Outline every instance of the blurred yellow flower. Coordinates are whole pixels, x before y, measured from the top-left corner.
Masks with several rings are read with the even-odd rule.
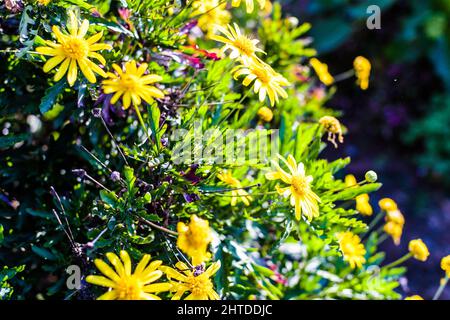
[[[371,216],[373,213],[373,209],[369,201],[370,199],[368,194],[362,194],[360,195],[359,195],[355,198],[356,202],[356,210],[360,213],[365,216]]]
[[[222,172],[217,175],[218,178],[229,186],[235,189],[231,191],[231,206],[235,206],[237,204],[237,200],[240,199],[244,204],[248,206],[253,199],[243,187],[240,181],[232,176],[231,173],[227,172]]]
[[[341,124],[340,124],[339,120],[334,117],[330,116],[325,116],[319,119],[319,124],[323,126],[328,133],[328,139],[336,149],[338,146],[336,142],[336,137],[338,141],[338,142],[342,143],[344,142],[344,138],[342,132]]]
[[[42,5],[46,6],[52,1],[50,0],[37,0],[38,3]]]
[[[407,297],[403,300],[425,300],[419,295],[414,295],[412,296]]]
[[[283,162],[289,170],[289,173],[283,170],[276,161],[272,160],[272,164],[276,169],[276,171],[266,173],[265,177],[269,180],[281,180],[290,186],[281,188],[277,185],[276,189],[278,193],[286,198],[290,196],[290,204],[295,207],[295,216],[298,221],[302,214],[310,221],[314,218],[319,216],[319,208],[318,203],[320,202],[320,198],[311,190],[311,183],[314,177],[306,175],[303,162],[298,164],[292,155],[288,156],[287,160],[280,155],[278,155],[279,159],[283,161]]]
[[[100,300],[161,300],[155,293],[169,291],[172,287],[170,283],[153,283],[164,274],[160,271],[156,269],[163,263],[157,260],[150,263],[150,255],[144,255],[135,270],[133,274],[131,273],[132,267],[131,259],[126,251],[120,251],[120,258],[115,254],[110,252],[106,254],[107,258],[114,267],[115,271],[106,263],[103,260],[97,259],[94,262],[98,270],[105,276],[93,275],[87,276],[86,281],[92,284],[109,288],[111,290],[97,298]]]
[[[46,40],[45,43],[47,46],[36,47],[36,51],[44,55],[53,56],[45,63],[43,68],[44,72],[48,72],[57,66],[60,65],[54,77],[54,81],[59,81],[67,72],[67,79],[70,86],[73,86],[77,78],[79,68],[88,81],[92,83],[96,82],[95,72],[105,78],[107,74],[97,65],[88,58],[96,59],[105,66],[106,62],[102,55],[96,52],[105,49],[111,49],[111,45],[98,43],[102,36],[102,32],[96,34],[87,39],[84,38],[89,28],[89,21],[85,19],[80,25],[78,20],[73,12],[69,12],[69,18],[67,24],[68,34],[62,33],[57,25],[52,27],[53,34],[56,38],[58,43]]]
[[[202,30],[206,32],[207,37],[211,37],[216,31],[218,26],[224,26],[230,21],[231,17],[230,13],[226,9],[226,2],[219,0],[199,0],[193,2],[192,7],[194,10],[190,16],[198,19],[198,25]]]
[[[397,247],[400,243],[403,230],[403,225],[395,223],[396,222],[390,221],[384,225],[383,229],[386,233],[387,234],[391,236],[396,246],[397,244]]]
[[[442,258],[441,263],[441,268],[446,272],[446,276],[450,278],[450,255],[445,256],[447,257]]]
[[[390,198],[384,198],[380,200],[378,204],[379,204],[380,209],[384,211],[388,211],[397,210],[397,205],[395,201]]]
[[[123,71],[121,67],[113,63],[113,67],[117,74],[109,72],[107,74],[109,79],[103,81],[102,86],[105,94],[114,94],[111,99],[111,103],[114,104],[122,97],[123,108],[126,109],[130,107],[131,103],[136,106],[140,105],[143,100],[148,103],[152,102],[154,98],[163,98],[164,96],[163,92],[152,85],[154,83],[162,80],[161,76],[153,74],[149,74],[145,75],[148,65],[145,63],[140,64],[137,68],[136,61],[132,60],[125,63],[125,71]]]
[[[329,86],[334,83],[334,79],[332,75],[329,73],[327,64],[321,62],[316,58],[312,58],[310,61],[310,65],[312,66],[315,71],[321,82],[327,86]]]
[[[357,268],[355,267],[361,268],[363,263],[365,263],[365,257],[366,251],[358,235],[356,235],[351,232],[344,232],[337,235],[337,236],[341,252],[342,252],[345,261],[349,262],[352,269]]]
[[[410,252],[413,256],[416,259],[425,262],[430,254],[428,249],[424,242],[420,239],[414,239],[416,240],[411,240],[408,247]]]
[[[371,216],[373,213],[373,209],[369,201],[370,199],[368,194],[362,194],[355,197],[356,205],[356,210],[363,215],[367,216]],[[345,183],[346,187],[350,187],[358,185],[357,184],[356,178],[352,175],[350,174],[345,177]]]
[[[213,284],[210,278],[219,270],[221,265],[220,261],[217,261],[210,266],[206,271],[200,270],[190,270],[186,264],[179,262],[175,265],[178,270],[165,266],[160,267],[160,270],[164,272],[171,281],[172,287],[176,292],[172,298],[172,300],[180,300],[186,292],[190,293],[184,300],[218,300],[220,299],[219,295],[215,292]]]
[[[248,62],[253,59],[258,59],[255,52],[260,52],[264,53],[264,51],[256,46],[260,41],[256,39],[251,39],[241,32],[239,26],[234,22],[234,29],[232,25],[227,25],[227,29],[218,25],[216,29],[226,36],[226,38],[222,36],[218,35],[212,35],[211,38],[216,41],[224,43],[226,45],[221,49],[223,53],[229,50],[231,51],[230,56],[231,59],[235,59],[239,58],[244,64]]]
[[[273,117],[273,113],[271,109],[267,107],[262,107],[258,110],[257,114],[262,121],[267,122],[268,122],[272,121]]]
[[[247,13],[249,13],[253,12],[254,8],[254,0],[245,0],[246,5],[246,9]],[[257,1],[261,9],[264,9],[266,4],[266,0],[256,0]],[[237,7],[240,6],[241,2],[241,0],[232,0],[232,5],[233,7]]]
[[[398,210],[392,210],[386,212],[386,221],[389,222],[393,222],[397,224],[402,226],[405,224],[405,220],[403,214]]]
[[[189,224],[187,225],[180,221],[177,226],[178,235],[177,244],[178,248],[186,254],[192,259],[192,263],[196,266],[210,259],[211,254],[207,251],[209,243],[212,241],[212,233],[208,221],[200,218],[195,215],[191,215]]]
[[[254,92],[259,94],[259,101],[263,102],[267,95],[269,98],[271,106],[275,106],[275,102],[279,102],[279,96],[286,98],[289,96],[283,87],[289,85],[289,83],[283,76],[276,72],[269,66],[267,64],[254,61],[249,61],[248,64],[243,64],[236,67],[232,70],[235,80],[240,76],[245,75],[243,82],[244,86],[249,86],[253,81],[253,86]]]
[[[364,57],[360,56],[358,56],[354,61],[354,67],[358,85],[359,85],[362,90],[367,90],[369,86],[369,81],[371,69],[371,64],[369,60]]]

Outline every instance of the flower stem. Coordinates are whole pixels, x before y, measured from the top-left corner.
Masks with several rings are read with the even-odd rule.
[[[141,217],[139,217],[139,220],[144,223],[150,226],[159,230],[175,236],[178,236],[178,233],[156,224]]]
[[[149,140],[150,142],[151,140],[151,138],[146,127],[141,114],[139,109],[137,105],[134,105],[134,107],[136,112],[141,126],[147,136]]]
[[[449,276],[447,274],[444,280],[439,287],[432,300],[436,300],[439,299],[439,298],[447,284],[449,280]]]
[[[404,262],[413,256],[411,255],[413,254],[409,253],[407,254],[395,261],[383,267],[385,269],[392,268]]]

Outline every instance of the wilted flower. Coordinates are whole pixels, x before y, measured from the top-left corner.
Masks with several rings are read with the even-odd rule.
[[[343,143],[344,139],[343,137],[341,125],[339,121],[339,120],[334,117],[330,116],[325,116],[319,119],[319,124],[321,124],[325,129],[328,133],[328,141],[329,141],[333,144],[336,149],[338,146],[336,142],[336,136],[338,140],[338,142]]]

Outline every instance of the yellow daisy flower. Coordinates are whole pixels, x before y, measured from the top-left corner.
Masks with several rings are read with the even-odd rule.
[[[229,186],[235,189],[231,191],[231,206],[235,206],[237,204],[237,200],[240,199],[244,204],[248,206],[253,199],[243,187],[240,181],[232,176],[231,173],[227,172],[222,172],[217,175],[218,178]]]
[[[217,26],[224,26],[230,21],[231,17],[230,13],[226,9],[226,3],[220,0],[201,0],[193,2],[192,6],[194,10],[191,15],[191,17],[197,18],[198,25],[201,29],[207,33],[207,37],[211,37],[216,31]]]
[[[425,243],[420,239],[414,239],[416,240],[411,240],[408,247],[410,252],[413,256],[416,259],[420,261],[425,262],[430,254],[428,249]]]
[[[127,252],[122,250],[120,253],[120,258],[115,254],[111,252],[106,254],[109,261],[114,267],[114,271],[107,263],[100,259],[93,261],[98,269],[104,276],[94,275],[89,275],[86,279],[87,282],[93,284],[109,288],[111,290],[97,298],[100,300],[161,300],[155,293],[171,290],[171,283],[153,283],[164,274],[157,268],[163,263],[158,260],[154,261],[149,264],[150,259],[150,255],[144,255],[132,275],[132,266],[131,260]]]
[[[241,33],[239,26],[234,22],[234,29],[232,25],[227,25],[227,29],[218,25],[216,29],[226,36],[226,38],[218,35],[214,35],[210,38],[216,41],[224,43],[226,45],[221,49],[223,53],[229,50],[231,51],[230,56],[231,59],[235,59],[240,58],[244,63],[248,63],[252,59],[258,59],[256,56],[256,52],[260,52],[264,53],[264,51],[256,46],[260,41],[256,39],[252,39]]]
[[[313,58],[310,60],[310,64],[313,68],[319,78],[321,82],[327,86],[329,86],[334,83],[334,79],[332,75],[329,73],[328,69],[328,65],[319,61],[317,58]]]
[[[88,58],[97,59],[101,64],[105,65],[106,61],[97,51],[113,48],[107,44],[96,43],[102,38],[102,31],[96,34],[87,39],[84,38],[89,28],[89,22],[85,18],[80,25],[74,13],[70,11],[67,26],[68,34],[61,32],[58,26],[52,26],[53,33],[56,38],[58,43],[46,40],[46,46],[37,47],[36,51],[44,55],[53,56],[45,63],[43,68],[44,72],[48,72],[57,66],[60,65],[54,77],[54,81],[59,81],[67,72],[67,79],[70,86],[73,86],[77,78],[79,68],[88,81],[92,83],[96,83],[96,78],[94,72],[105,78],[107,74],[97,65]]]
[[[236,67],[232,70],[235,79],[243,75],[245,75],[243,82],[244,86],[249,86],[253,81],[253,86],[254,92],[259,94],[259,101],[263,102],[267,95],[269,98],[271,106],[275,106],[275,102],[279,102],[279,96],[286,99],[288,95],[283,86],[288,86],[289,82],[281,75],[277,73],[268,65],[255,61],[250,60],[247,64],[243,64]]]
[[[109,79],[103,81],[103,90],[105,94],[114,94],[111,99],[111,103],[114,104],[122,97],[123,108],[126,109],[130,107],[131,103],[136,106],[140,105],[142,100],[148,103],[152,102],[154,98],[163,98],[164,96],[163,92],[151,84],[162,80],[161,76],[153,74],[149,74],[145,75],[148,65],[143,62],[138,68],[134,60],[125,63],[125,72],[117,64],[113,64],[113,67],[117,74],[109,72],[107,74]]]
[[[356,59],[355,57],[354,64],[355,74],[357,78],[357,83],[360,87],[363,90],[367,90],[369,86],[369,81],[371,69],[371,64],[369,60],[364,57],[360,56],[359,55]]]
[[[440,263],[442,270],[444,270],[446,273],[447,277],[449,277],[450,279],[450,255],[449,255],[441,259],[441,265]]]
[[[344,232],[337,235],[339,243],[340,249],[343,255],[345,261],[349,262],[352,269],[357,268],[355,267],[361,268],[362,264],[366,262],[364,256],[366,253],[364,246],[361,242],[361,240],[358,235],[356,235],[351,232]]]
[[[311,190],[311,183],[313,180],[313,176],[307,176],[305,172],[304,164],[300,163],[297,165],[296,161],[292,155],[288,156],[287,160],[280,155],[277,156],[282,160],[289,170],[289,173],[282,169],[276,161],[272,161],[273,167],[274,165],[277,171],[266,173],[265,177],[269,180],[281,180],[290,186],[282,188],[277,186],[276,188],[279,194],[285,197],[290,197],[290,204],[295,207],[295,216],[298,221],[302,214],[310,221],[314,218],[319,216],[319,208],[318,203],[320,202],[320,198]]]
[[[177,229],[178,233],[177,246],[187,255],[192,258],[192,263],[196,266],[210,259],[210,253],[207,252],[208,246],[212,239],[212,234],[209,226],[209,222],[200,218],[193,214],[190,218],[190,222],[188,226],[182,222],[178,222]]]
[[[419,295],[414,295],[412,296],[407,297],[403,300],[425,300]]]
[[[246,5],[246,9],[247,13],[252,13],[254,9],[254,0],[245,0]],[[261,9],[264,9],[266,5],[266,0],[256,0],[258,3]],[[241,3],[241,0],[232,0],[232,6],[235,7],[239,7]]]
[[[172,298],[172,300],[180,300],[186,292],[191,293],[185,297],[185,300],[218,300],[220,299],[219,295],[215,292],[213,284],[210,278],[219,270],[221,265],[220,261],[217,261],[210,266],[206,271],[202,272],[197,270],[191,271],[186,264],[179,262],[175,265],[178,270],[165,266],[160,267],[160,270],[164,272],[171,281],[172,287],[172,291],[177,291]]]

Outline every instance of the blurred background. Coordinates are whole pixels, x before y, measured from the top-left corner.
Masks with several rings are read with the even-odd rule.
[[[328,64],[331,73],[335,75],[348,70],[356,56],[363,55],[372,62],[372,73],[370,87],[367,91],[360,91],[351,79],[337,84],[338,91],[327,106],[342,112],[341,122],[350,130],[345,138],[345,144],[336,151],[330,150],[328,157],[351,155],[353,161],[348,171],[361,178],[368,169],[376,170],[383,187],[376,196],[394,198],[407,219],[401,245],[397,247],[389,239],[383,242],[382,247],[388,254],[388,261],[392,261],[404,254],[411,239],[421,237],[430,249],[431,256],[426,263],[410,260],[407,264],[409,269],[400,289],[407,295],[420,294],[426,299],[431,299],[444,273],[440,267],[440,259],[450,253],[450,159],[450,0],[292,0],[283,2],[286,9],[302,22],[311,22],[313,27],[310,33],[314,40],[313,46],[318,49],[320,60]],[[371,5],[378,5],[381,10],[381,30],[369,30],[365,24],[369,15],[366,9]],[[441,298],[450,300],[450,290],[448,286]],[[378,198],[371,198],[372,206],[377,210]]]

